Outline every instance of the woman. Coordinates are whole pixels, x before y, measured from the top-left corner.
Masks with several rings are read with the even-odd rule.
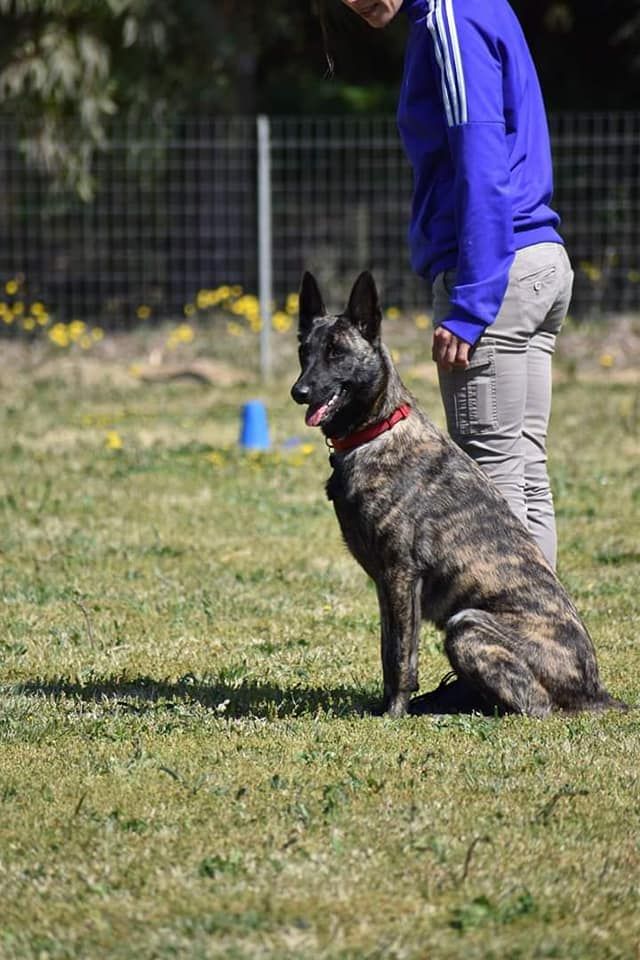
[[[449,431],[458,444],[483,467],[538,543],[551,566],[555,566],[556,540],[554,511],[546,463],[546,437],[551,403],[551,356],[570,301],[573,275],[558,229],[559,218],[551,208],[552,174],[547,121],[536,72],[520,24],[505,0],[341,0],[373,27],[385,27],[401,9],[411,21],[398,112],[399,131],[414,171],[414,191],[410,232],[411,260],[416,273],[433,280],[434,308],[433,358],[436,362]]]

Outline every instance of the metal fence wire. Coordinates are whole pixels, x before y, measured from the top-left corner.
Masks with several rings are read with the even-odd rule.
[[[48,311],[62,322],[77,318],[111,328],[125,328],[150,317],[157,320],[181,315],[200,290],[235,284],[257,294],[260,284],[258,261],[258,142],[256,118],[194,120],[176,124],[171,133],[143,126],[115,128],[108,148],[94,159],[95,197],[90,203],[52,187],[47,178],[26,167],[11,120],[0,120],[0,280],[5,284],[18,277],[27,297],[46,303]],[[412,179],[392,116],[363,118],[341,117],[273,118],[268,123],[270,171],[270,267],[275,305],[297,288],[303,268],[313,270],[338,304],[360,269],[372,269],[384,293],[385,304],[412,311],[429,307],[429,287],[410,272],[406,239]],[[555,205],[562,217],[562,230],[577,274],[572,311],[577,318],[640,310],[640,112],[588,114],[563,113],[550,116],[555,172]]]

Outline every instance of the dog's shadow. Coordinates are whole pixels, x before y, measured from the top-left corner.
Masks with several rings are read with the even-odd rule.
[[[215,678],[209,683],[199,681],[190,675],[177,681],[159,681],[147,676],[140,676],[129,680],[115,677],[95,678],[82,682],[63,677],[28,681],[13,687],[14,692],[24,695],[57,699],[69,698],[87,702],[113,704],[137,714],[164,709],[171,712],[179,704],[196,703],[225,717],[267,719],[315,715],[320,712],[333,716],[346,716],[374,714],[379,711],[379,702],[369,689],[343,686],[328,688],[297,686],[285,687],[245,679],[237,683]]]

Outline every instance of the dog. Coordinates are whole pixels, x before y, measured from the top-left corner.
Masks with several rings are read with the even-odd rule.
[[[627,709],[610,695],[601,683],[593,643],[573,604],[535,542],[483,471],[427,418],[403,384],[380,337],[382,315],[375,283],[369,271],[357,278],[343,314],[328,314],[313,275],[304,273],[299,296],[299,356],[301,373],[290,391],[295,402],[306,405],[306,424],[321,429],[330,447],[333,472],[326,486],[348,548],[376,585],[381,619],[381,653],[384,690],[382,712],[397,718],[405,714],[466,712],[513,713],[542,718],[553,711]],[[410,699],[418,689],[418,645],[421,619],[429,620],[445,633],[444,648],[453,671],[435,691]]]

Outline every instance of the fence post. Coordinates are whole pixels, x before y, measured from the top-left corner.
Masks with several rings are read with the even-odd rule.
[[[257,186],[258,208],[258,266],[259,298],[261,321],[260,344],[260,368],[262,379],[267,382],[271,374],[271,322],[273,299],[272,276],[272,229],[270,124],[268,116],[260,115],[257,119]]]

